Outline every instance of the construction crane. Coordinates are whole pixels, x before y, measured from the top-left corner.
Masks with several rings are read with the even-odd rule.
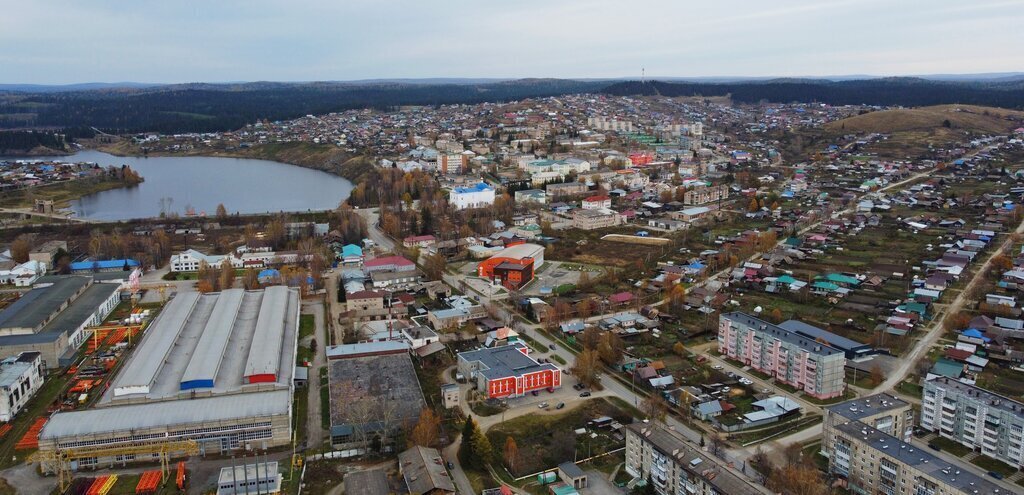
[[[42,472],[52,472],[57,475],[61,493],[65,491],[72,481],[71,462],[80,459],[122,456],[157,455],[160,459],[162,478],[162,482],[166,482],[170,474],[170,460],[172,455],[179,455],[190,456],[199,454],[198,442],[192,440],[176,440],[164,442],[104,447],[89,447],[61,449],[35,452],[28,458],[27,463],[39,462]]]

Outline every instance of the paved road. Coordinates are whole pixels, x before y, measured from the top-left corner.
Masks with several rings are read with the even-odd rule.
[[[475,495],[472,485],[462,469],[458,457],[458,452],[461,442],[461,433],[453,439],[452,443],[443,449],[443,457],[453,464],[453,468],[450,470],[458,492],[463,495]]]
[[[379,208],[366,208],[355,210],[366,222],[368,234],[369,238],[374,241],[377,245],[384,249],[393,251],[396,243],[380,229],[378,225],[379,219]]]

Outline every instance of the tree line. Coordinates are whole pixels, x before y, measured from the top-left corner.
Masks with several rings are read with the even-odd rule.
[[[811,102],[841,105],[922,106],[959,103],[1010,108],[1024,108],[1024,81],[990,82],[957,82],[935,81],[916,78],[883,78],[879,79],[843,81],[782,80],[726,83],[665,82],[661,81],[642,82],[634,81],[617,83],[604,89],[605,93],[619,96],[642,95],[659,95],[671,97],[686,96],[730,96],[733,101],[741,103],[755,103],[766,101],[776,103]]]
[[[114,132],[206,132],[232,130],[262,119],[279,120],[364,108],[390,109],[402,105],[432,105],[505,101],[534,97],[598,91],[608,83],[551,79],[475,84],[412,84],[396,83],[350,84],[341,83],[212,85],[208,84],[179,85],[117,90],[98,90],[52,93],[8,93],[0,105],[0,114],[8,115],[0,124],[7,128],[50,126],[54,127],[91,126]]]

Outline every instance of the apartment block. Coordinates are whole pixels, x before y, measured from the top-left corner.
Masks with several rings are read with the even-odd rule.
[[[721,353],[774,377],[779,381],[797,388],[816,398],[824,399],[842,396],[845,390],[845,375],[844,370],[846,359],[843,351],[741,312],[734,312],[719,316],[718,346]]]
[[[650,423],[633,423],[624,429],[626,438],[625,469],[631,476],[649,481],[659,495],[766,495],[772,492],[730,471],[720,460],[706,455],[663,427]]]
[[[726,185],[719,185],[717,186],[706,186],[696,187],[685,191],[683,201],[684,205],[702,205],[727,199],[729,195],[729,187]]]
[[[944,377],[939,377],[925,382],[922,402],[921,427],[964,445],[975,451],[1017,467],[1024,467],[1024,404],[975,386]]]
[[[913,411],[910,404],[890,395],[881,394],[841,403],[827,408],[823,430],[822,453],[829,458],[829,470],[838,485],[856,495],[951,495],[955,494],[988,495],[1014,493],[1009,487],[989,480],[962,464],[932,454],[930,450],[909,443],[913,420]]]
[[[573,212],[572,223],[573,227],[584,230],[592,230],[609,227],[616,226],[622,223],[622,218],[618,213],[612,210],[604,209],[597,210],[595,209],[578,209]]]
[[[824,409],[823,438],[829,439],[830,435],[837,425],[853,421],[859,422],[871,427],[883,433],[904,441],[909,441],[913,432],[914,422],[914,411],[911,404],[890,394],[883,393],[851,400]],[[833,441],[825,441],[822,445],[822,455],[831,458]]]

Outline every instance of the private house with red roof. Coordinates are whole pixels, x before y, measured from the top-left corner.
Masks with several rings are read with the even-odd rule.
[[[363,270],[365,274],[369,274],[376,271],[415,271],[416,267],[412,261],[400,256],[388,256],[386,257],[377,258],[364,262]]]
[[[611,198],[606,195],[596,195],[584,199],[582,202],[582,208],[586,210],[592,210],[607,209],[611,207]]]

